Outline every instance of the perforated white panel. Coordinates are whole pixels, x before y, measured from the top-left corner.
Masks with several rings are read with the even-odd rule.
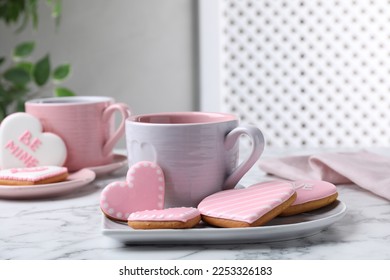
[[[256,124],[265,132],[268,147],[336,147],[390,146],[390,1],[346,0],[220,0],[220,29],[221,110],[238,114],[244,122]]]

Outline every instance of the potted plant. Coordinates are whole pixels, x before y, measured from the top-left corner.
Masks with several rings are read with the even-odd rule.
[[[9,114],[18,111],[24,111],[24,105],[25,101],[42,95],[46,92],[52,92],[57,96],[70,96],[75,94],[69,89],[61,86],[61,83],[67,79],[71,72],[71,65],[67,63],[52,67],[49,53],[36,61],[31,60],[31,56],[36,45],[33,41],[19,43],[7,56],[0,55],[0,121]],[[16,31],[17,32],[22,30],[31,22],[34,28],[38,28],[38,0],[0,0],[0,20],[3,20],[6,25],[11,25],[20,24]],[[46,0],[46,4],[51,8],[51,14],[58,26],[61,13],[61,0]]]

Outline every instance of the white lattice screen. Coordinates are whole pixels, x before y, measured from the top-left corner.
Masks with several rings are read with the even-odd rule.
[[[257,124],[265,133],[268,147],[347,147],[390,146],[390,1],[345,0],[221,0],[216,4],[209,0],[204,0],[201,9],[201,69],[209,72],[212,68],[219,73],[214,76],[216,85],[212,87],[210,78],[203,78],[201,87],[203,100],[218,93],[218,99],[214,99],[220,111],[237,113],[243,122]],[[213,22],[217,25],[216,33],[217,39],[207,39],[211,36],[203,34],[207,28],[212,28],[208,19],[214,14],[218,20]],[[216,56],[215,60],[209,59],[214,51]],[[208,4],[210,9],[204,12]],[[203,106],[206,110],[212,107]],[[207,65],[211,63],[219,65]]]

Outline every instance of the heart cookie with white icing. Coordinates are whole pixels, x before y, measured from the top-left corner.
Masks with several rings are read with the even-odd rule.
[[[26,113],[14,113],[5,118],[2,122],[0,128],[0,168],[4,169],[15,168],[45,166],[62,166],[66,160],[67,150],[64,142],[60,137],[52,133],[44,133],[41,122],[38,119],[31,115]]]
[[[104,214],[110,219],[125,222],[130,214],[137,211],[148,210],[163,209],[164,207],[165,183],[163,171],[156,163],[146,161],[142,161],[135,164],[130,167],[127,173],[126,182],[121,182],[119,181],[111,183],[104,188],[101,194],[100,201],[100,207]]]
[[[200,202],[198,209],[202,216],[202,220],[211,225],[230,228],[245,227],[250,227],[261,226],[277,216],[292,204],[296,198],[296,194],[294,189],[289,182],[276,182],[278,183],[254,185],[245,189],[235,189],[223,191],[210,195]]]

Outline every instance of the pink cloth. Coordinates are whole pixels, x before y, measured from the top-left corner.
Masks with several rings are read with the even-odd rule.
[[[363,151],[354,153],[327,153],[309,156],[293,156],[280,158],[264,159],[260,161],[260,168],[266,172],[277,176],[283,178],[291,180],[301,180],[307,179],[328,181],[334,184],[342,184],[353,183],[363,188],[387,199],[390,200],[390,158],[381,156],[373,153]]]

